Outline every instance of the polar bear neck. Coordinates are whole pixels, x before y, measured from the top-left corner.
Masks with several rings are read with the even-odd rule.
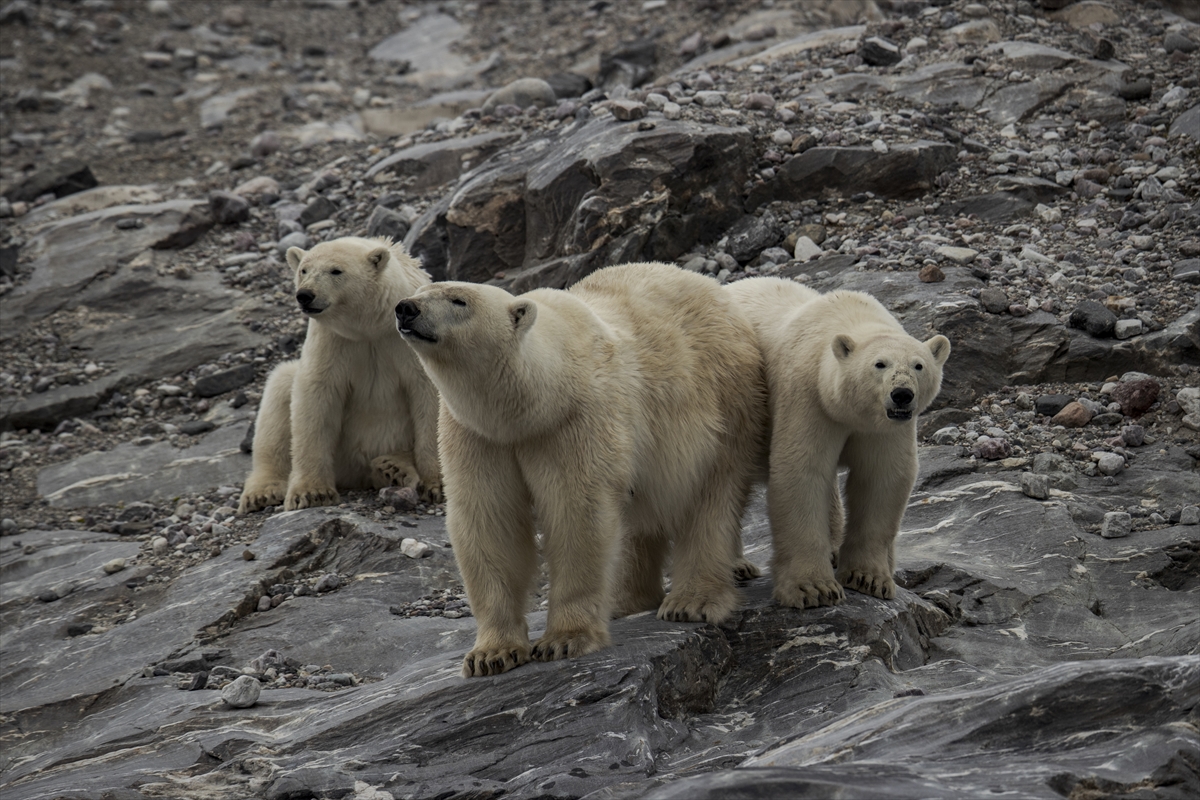
[[[580,374],[595,374],[588,366],[613,359],[615,348],[610,333],[591,312],[581,314],[539,302],[538,317],[532,329],[518,339],[511,348],[490,348],[477,360],[450,363],[442,360],[426,362],[427,369],[452,415],[462,424],[481,436],[499,443],[512,443],[537,438],[559,427],[572,416],[580,413],[587,399],[594,396],[595,386],[580,383]],[[578,337],[582,327],[595,327],[599,335],[595,337]]]

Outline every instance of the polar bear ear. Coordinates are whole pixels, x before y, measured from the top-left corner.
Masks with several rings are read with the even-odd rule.
[[[377,272],[381,271],[388,263],[390,252],[388,248],[382,246],[374,249],[367,255],[367,261],[374,269]]]
[[[943,335],[936,335],[925,342],[936,362],[940,366],[944,365],[951,351],[951,345],[949,340]]]
[[[298,247],[292,246],[286,252],[286,258],[287,262],[293,271],[298,270],[301,259],[306,255],[306,251]]]
[[[849,336],[845,334],[839,334],[833,338],[832,349],[834,354],[839,360],[843,360],[849,357],[853,352],[856,347],[854,340]]]
[[[509,306],[509,315],[515,331],[523,333],[531,327],[537,315],[537,306],[532,300],[518,300]]]

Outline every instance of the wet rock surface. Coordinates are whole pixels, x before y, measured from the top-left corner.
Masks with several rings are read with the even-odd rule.
[[[553,2],[532,16],[513,0],[400,6],[356,0],[306,0],[302,15],[271,4],[168,0],[18,1],[0,10],[0,471],[0,790],[7,797],[420,798],[863,797],[1186,796],[1197,791],[1200,561],[1200,362],[1197,30],[1193,3],[1027,2]],[[436,277],[491,282],[514,290],[567,285],[611,262],[662,258],[725,282],[759,274],[873,293],[917,336],[945,333],[954,345],[940,398],[919,422],[922,468],[898,541],[897,599],[885,602],[852,592],[841,607],[799,611],[772,603],[770,573],[743,586],[744,608],[724,627],[660,623],[648,614],[613,622],[613,646],[578,661],[526,665],[501,677],[467,682],[457,672],[475,630],[438,507],[406,490],[346,493],[339,507],[235,516],[264,378],[304,345],[285,249],[365,233],[403,238]],[[771,550],[763,497],[756,493],[742,530],[749,559],[766,569]],[[546,575],[530,602],[531,631],[545,626]]]

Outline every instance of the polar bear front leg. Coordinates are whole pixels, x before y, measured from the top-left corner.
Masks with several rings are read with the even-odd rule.
[[[674,546],[671,590],[659,609],[657,618],[670,621],[722,623],[739,606],[739,595],[734,585],[735,567],[732,548],[729,544],[730,531],[740,529],[740,517],[744,503],[738,501],[739,488],[736,480],[724,474],[715,474],[704,484],[693,510],[673,534]]]
[[[511,450],[490,443],[464,429],[443,409],[439,433],[447,496],[446,519],[447,529],[477,625],[475,646],[465,655],[461,669],[465,678],[500,674],[529,661],[531,648],[525,614],[537,567],[537,556],[530,496]]]
[[[890,440],[877,436],[852,437],[843,456],[844,463],[850,468],[846,486],[847,518],[845,537],[839,553],[837,577],[845,587],[883,599],[891,599],[895,596],[894,569],[894,545],[917,473],[916,440],[914,434],[898,435]]]
[[[344,389],[333,382],[312,377],[299,370],[293,385],[291,409],[291,428],[294,433],[292,447],[292,469],[286,493],[285,509],[290,510],[336,504],[340,498],[336,487],[335,450],[341,435],[344,406]]]
[[[842,443],[832,437],[813,436],[811,431],[792,432],[780,424],[774,432],[768,488],[768,508],[773,540],[772,568],[775,599],[784,606],[799,608],[836,605],[844,599],[844,591],[835,576],[831,561],[831,539],[839,522],[832,519],[837,491],[837,459]]]
[[[571,466],[559,464],[542,464],[530,478],[540,526],[543,532],[543,548],[550,579],[547,624],[544,635],[534,644],[532,655],[537,660],[548,661],[584,655],[610,644],[609,621],[613,615],[615,571],[622,558],[625,535],[622,525],[619,490],[605,490],[602,481],[589,479],[589,475],[571,474]]]
[[[289,361],[279,365],[268,378],[256,418],[252,452],[252,470],[245,483],[238,507],[238,514],[245,514],[283,503],[291,469],[291,394],[298,361]]]

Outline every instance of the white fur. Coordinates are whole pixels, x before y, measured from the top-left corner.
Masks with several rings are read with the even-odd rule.
[[[347,237],[316,245],[308,252],[292,247],[287,254],[298,292],[313,292],[312,308],[323,310],[310,316],[307,336],[300,359],[280,364],[267,381],[257,421],[251,474],[247,479],[238,510],[243,513],[282,503],[288,510],[339,502],[338,489],[378,488],[393,483],[421,489],[425,498],[440,499],[441,480],[436,448],[437,393],[409,347],[397,338],[394,325],[394,305],[430,280],[417,261],[390,240]]]
[[[772,567],[777,601],[796,608],[835,604],[843,598],[842,585],[886,599],[894,596],[894,543],[917,472],[916,417],[937,395],[951,343],[943,336],[935,336],[923,343],[907,334],[901,325],[877,300],[861,292],[841,291],[821,295],[792,281],[770,277],[737,281],[726,289],[754,326],[767,368],[771,415],[768,500],[774,546]],[[848,467],[844,531],[837,476],[839,466]],[[908,407],[897,407],[894,390],[910,390],[914,395]],[[889,419],[889,408],[894,415],[910,412],[908,420]],[[836,553],[836,576],[829,554]]]
[[[732,577],[740,561],[740,520],[761,448],[766,411],[761,359],[749,327],[712,280],[663,264],[634,264],[600,270],[568,290],[539,289],[517,298],[493,286],[446,282],[425,287],[398,309],[401,329],[441,393],[440,444],[447,498],[447,526],[478,625],[476,644],[464,659],[464,675],[497,674],[533,658],[548,660],[591,652],[609,643],[609,617],[655,608],[662,619],[720,622],[739,602]],[[531,649],[524,613],[536,569],[535,521],[551,577],[547,631]],[[672,543],[672,591],[664,598],[662,571]]]

